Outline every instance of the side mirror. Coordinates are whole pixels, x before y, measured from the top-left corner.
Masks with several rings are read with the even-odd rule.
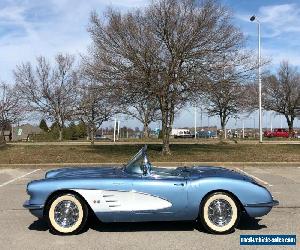
[[[150,166],[146,153],[144,155],[144,159],[142,167],[143,175],[147,175],[150,174]]]
[[[147,164],[143,164],[143,169],[142,167],[143,173],[143,175],[147,175],[148,173],[148,168]]]

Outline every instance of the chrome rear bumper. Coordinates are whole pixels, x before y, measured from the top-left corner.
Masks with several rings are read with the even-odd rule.
[[[275,200],[271,201],[273,202],[264,203],[248,204],[244,206],[246,207],[273,207],[279,205],[279,201]]]

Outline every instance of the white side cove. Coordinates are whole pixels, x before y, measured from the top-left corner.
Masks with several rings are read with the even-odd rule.
[[[148,194],[135,192],[136,191],[113,191],[99,190],[95,190],[73,189],[77,192],[84,197],[92,209],[96,212],[101,212],[124,211],[140,211],[157,210],[167,208],[172,206],[172,204],[166,200]]]

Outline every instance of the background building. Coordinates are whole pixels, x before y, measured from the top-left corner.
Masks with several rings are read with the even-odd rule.
[[[31,136],[42,133],[43,132],[38,126],[34,126],[30,124],[25,124],[19,126],[13,127],[12,134],[12,141],[29,141]]]

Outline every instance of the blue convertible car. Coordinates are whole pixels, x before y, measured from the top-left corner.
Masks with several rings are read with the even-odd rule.
[[[67,168],[48,171],[44,179],[33,181],[28,184],[27,189],[30,199],[23,205],[35,216],[46,219],[52,232],[60,234],[75,234],[81,231],[86,225],[88,215],[93,213],[103,222],[129,222],[152,221],[195,220],[202,224],[208,231],[219,234],[232,232],[237,225],[241,213],[245,212],[252,217],[259,217],[267,214],[278,202],[273,199],[269,191],[250,177],[231,170],[219,167],[196,167],[160,168],[152,165],[148,159],[145,146],[130,160],[128,164],[121,167]]]

